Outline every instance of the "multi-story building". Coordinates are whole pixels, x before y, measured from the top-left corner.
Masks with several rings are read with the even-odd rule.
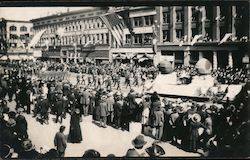
[[[106,26],[98,16],[108,12],[108,7],[96,7],[92,9],[75,11],[44,17],[32,20],[34,27],[34,34],[41,30],[46,29],[45,33],[38,44],[39,47],[49,44],[49,48],[44,54],[45,57],[60,59],[66,61],[72,60],[79,61],[83,59],[90,58],[97,60],[95,61],[109,60],[129,62],[140,62],[143,58],[153,62],[155,55],[160,55],[171,62],[173,66],[181,64],[187,65],[194,64],[203,57],[208,59],[212,63],[214,68],[227,66],[240,67],[245,63],[249,63],[249,58],[248,54],[249,50],[249,34],[250,30],[249,21],[249,5],[240,5],[224,4],[220,6],[209,5],[203,6],[186,6],[128,7],[129,11],[129,22],[134,34],[126,27],[123,31],[123,46],[117,47],[116,40]],[[65,33],[61,39],[57,39],[55,33],[59,27],[65,28]],[[156,34],[157,40],[156,54],[154,53],[152,42]]]
[[[110,47],[109,40],[111,35],[106,27],[99,17],[99,15],[106,13],[108,8],[97,7],[85,10],[81,10],[63,13],[40,18],[35,19],[31,20],[34,26],[34,35],[45,28],[45,31],[41,38],[40,42],[38,42],[37,47],[48,46],[48,49],[43,53],[43,57],[52,58],[66,62],[70,61],[74,61],[78,62],[84,59],[88,58],[93,59],[97,61],[108,60],[110,59],[109,55]],[[64,35],[60,38],[56,38],[56,33],[59,28],[64,28]]]
[[[27,51],[25,49],[29,41],[32,36],[32,30],[33,24],[29,21],[9,20],[2,18],[0,20],[0,54],[10,54],[8,55],[19,53],[27,53]]]
[[[158,7],[156,8],[159,20],[160,29],[159,38],[158,36],[159,42],[157,46],[158,52],[167,59],[172,62],[173,66],[175,65],[182,64],[187,65],[194,64],[203,57],[208,59],[213,64],[213,68],[230,66],[233,67],[240,67],[245,63],[249,63],[249,55],[248,57],[249,49],[249,21],[250,23],[249,14],[249,6],[239,5],[228,5],[226,4],[221,6],[178,6]]]

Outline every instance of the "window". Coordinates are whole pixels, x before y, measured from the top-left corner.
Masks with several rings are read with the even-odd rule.
[[[141,26],[142,24],[142,18],[140,17],[135,17],[134,20],[134,26],[137,27]]]
[[[169,42],[170,40],[170,30],[164,30],[163,33],[163,42]]]
[[[180,42],[183,36],[183,29],[177,29],[176,32],[176,39],[177,37]]]
[[[15,26],[10,26],[10,31],[16,31],[17,29],[17,27]]]
[[[21,26],[20,29],[21,33],[23,31],[27,31],[27,27],[23,26]]]
[[[15,34],[10,34],[10,39],[18,39],[18,36]]]
[[[163,12],[163,23],[170,23],[170,12]]]
[[[152,25],[154,20],[154,17],[152,16],[145,16],[145,25],[146,25],[149,26],[147,25]]]
[[[142,42],[142,35],[140,34],[136,34],[134,37],[134,43],[137,44],[141,44]]]
[[[26,38],[26,36],[24,35],[20,35],[20,39],[23,40],[27,39]]]
[[[126,44],[130,44],[131,42],[131,36],[132,35],[128,34],[126,36],[126,41],[125,42]]]
[[[179,11],[176,11],[176,21],[179,22],[183,22],[184,18],[183,10]]]
[[[146,33],[144,36],[144,44],[151,44],[152,43],[153,35],[152,33]]]

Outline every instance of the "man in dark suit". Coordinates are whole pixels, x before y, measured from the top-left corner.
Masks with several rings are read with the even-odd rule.
[[[57,148],[58,154],[59,152],[59,157],[64,157],[65,152],[67,145],[67,139],[63,132],[64,132],[65,128],[65,126],[61,126],[59,132],[56,133],[54,140],[54,144]]]
[[[87,116],[88,115],[88,111],[89,107],[91,94],[87,90],[85,87],[83,92],[82,93],[80,102],[82,106],[83,104],[83,110],[84,116]]]
[[[130,117],[129,118],[131,122],[132,120],[135,121],[135,116],[136,118],[135,111],[135,110],[137,106],[136,100],[135,102],[136,96],[135,92],[132,88],[128,94],[127,98],[129,106],[130,111],[129,112]]]
[[[56,114],[56,124],[58,122],[59,116],[60,118],[60,123],[62,123],[63,117],[63,113],[65,109],[64,108],[64,104],[62,103],[64,103],[62,98],[57,97],[56,100],[55,104]]]

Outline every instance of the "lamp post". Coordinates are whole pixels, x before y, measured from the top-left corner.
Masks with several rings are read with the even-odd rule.
[[[74,49],[74,61],[76,64],[77,60],[76,58],[77,54],[77,43],[75,42],[73,43]]]

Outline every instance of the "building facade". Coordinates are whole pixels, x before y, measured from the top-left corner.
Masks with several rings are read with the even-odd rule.
[[[221,6],[179,6],[157,7],[157,12],[160,24],[159,42],[157,48],[161,55],[172,62],[173,66],[181,64],[187,65],[194,64],[203,57],[208,59],[213,64],[213,68],[230,66],[231,67],[242,67],[243,64],[249,63],[249,55],[248,57],[249,50],[248,45],[249,47],[249,6],[225,5]],[[201,36],[196,42],[197,35]]]
[[[92,59],[96,61],[109,60],[110,42],[110,34],[108,30],[104,24],[98,16],[107,12],[107,8],[96,7],[91,9],[68,12],[54,15],[31,20],[34,26],[34,34],[35,34],[44,29],[46,30],[42,36],[40,42],[38,42],[37,47],[47,47],[43,53],[43,57],[51,58],[59,60],[66,62],[71,61],[79,62],[87,58]],[[59,28],[64,28],[64,34],[59,38],[56,37],[56,33]]]
[[[249,62],[249,33],[250,29],[249,20],[249,5],[229,5],[227,4],[219,6],[210,5],[202,6],[162,6],[152,7],[148,6],[144,7],[128,7],[129,13],[128,18],[133,31],[133,35],[127,27],[123,31],[123,46],[117,47],[116,41],[106,26],[99,17],[99,16],[108,12],[108,7],[97,7],[87,10],[82,10],[58,14],[31,20],[34,26],[34,34],[46,28],[46,30],[36,47],[48,47],[44,53],[44,57],[52,58],[64,61],[74,61],[79,62],[89,58],[99,62],[103,60],[129,62],[133,62],[137,63],[143,60],[148,60],[152,63],[157,55],[160,55],[162,61],[165,59],[171,62],[173,66],[180,65],[192,65],[202,58],[206,58],[212,63],[214,68],[230,66],[233,67],[240,67],[244,64]],[[58,40],[55,34],[59,27],[65,28],[65,34]],[[154,52],[152,42],[155,36],[157,40],[156,50]]]
[[[25,47],[26,47],[29,41],[32,36],[32,30],[33,24],[29,21],[9,20],[2,18],[0,20],[0,48],[1,54],[10,54],[8,55],[19,53],[26,53]]]

